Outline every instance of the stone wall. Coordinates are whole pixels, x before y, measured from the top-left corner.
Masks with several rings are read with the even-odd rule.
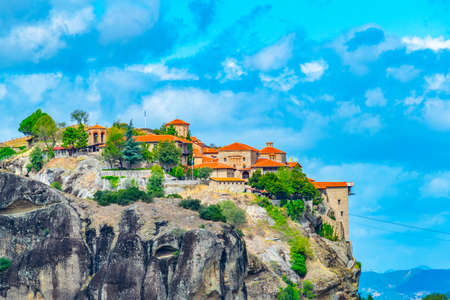
[[[327,206],[331,208],[334,213],[335,217],[335,221],[328,217],[328,223],[334,224],[337,234],[341,231],[341,225],[338,223],[342,223],[344,234],[345,241],[349,239],[349,233],[348,210],[348,187],[330,187],[321,192],[323,196]]]
[[[215,181],[211,180],[209,184],[209,187],[211,191],[216,192],[224,192],[241,193],[245,191],[245,183],[243,182],[229,182]]]

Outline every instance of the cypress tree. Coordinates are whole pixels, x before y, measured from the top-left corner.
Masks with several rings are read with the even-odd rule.
[[[122,155],[123,159],[128,162],[129,166],[129,168],[131,168],[133,164],[142,160],[141,148],[139,147],[138,143],[134,140],[133,135],[133,124],[131,120],[130,123],[127,129],[126,134],[126,138],[124,150],[123,149]]]

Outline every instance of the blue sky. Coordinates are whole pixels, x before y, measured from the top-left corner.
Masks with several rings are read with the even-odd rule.
[[[193,134],[207,142],[222,145],[237,141],[261,148],[268,139],[300,161],[309,176],[319,180],[353,180],[355,195],[351,197],[350,213],[450,232],[450,17],[450,6],[447,0],[379,1],[322,0],[312,1],[260,1],[194,0],[190,1],[122,0],[18,0],[0,2],[0,140],[19,136],[17,123],[37,108],[42,108],[58,121],[69,121],[69,113],[77,108],[89,111],[92,123],[109,125],[115,120],[127,121],[132,118],[137,126],[144,126],[143,110],[150,112],[149,124],[156,128],[166,121],[178,117],[190,122]],[[403,269],[421,265],[437,268],[450,268],[450,236],[410,231],[392,225],[380,224],[352,217],[350,230],[355,254],[365,270]]]

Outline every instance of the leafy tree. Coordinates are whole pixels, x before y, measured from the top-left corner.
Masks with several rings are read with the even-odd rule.
[[[42,112],[41,109],[36,110],[36,111],[26,118],[21,122],[18,130],[24,134],[25,135],[32,135],[33,133],[33,128],[38,120],[43,116],[48,114]]]
[[[132,187],[117,191],[97,191],[94,195],[94,200],[98,202],[100,205],[105,206],[115,203],[121,205],[128,205],[135,202],[140,200],[144,202],[148,203],[152,201],[151,197],[146,193],[140,190],[136,187]]]
[[[187,209],[193,210],[195,211],[199,211],[201,207],[201,203],[200,200],[196,199],[192,199],[188,198],[190,199],[185,199],[181,201],[180,200],[179,206],[184,208]]]
[[[154,154],[153,152],[149,150],[149,145],[144,143],[140,145],[141,147],[141,154],[143,158],[144,161],[148,164],[150,164],[154,162],[155,161]]]
[[[115,163],[119,162],[121,167],[123,167],[122,160],[122,152],[125,141],[124,140],[124,135],[122,130],[114,126],[108,131],[106,145],[102,153],[102,157],[109,163],[111,168],[112,168]]]
[[[6,148],[0,148],[0,160],[7,158],[17,153],[13,150],[13,149],[9,147],[4,147]]]
[[[34,169],[37,173],[38,172],[43,168],[44,164],[43,156],[42,151],[39,147],[35,147],[32,152],[30,156],[30,163],[27,167],[29,172],[30,171]]]
[[[286,205],[287,209],[287,212],[289,216],[292,220],[298,220],[301,216],[304,211],[304,204],[303,200],[299,199],[295,200],[293,200],[287,201]]]
[[[152,168],[152,174],[148,181],[147,186],[147,193],[151,198],[158,197],[163,197],[164,195],[164,188],[163,183],[164,179],[164,175],[163,171],[160,166],[156,165],[155,164]]]
[[[210,168],[199,168],[194,170],[194,176],[201,179],[208,179],[213,170]],[[197,171],[197,175],[196,176],[195,171]]]
[[[305,280],[302,285],[303,285],[302,293],[306,298],[311,299],[315,298],[315,295],[313,291],[314,290],[314,286],[313,283],[307,280]]]
[[[57,122],[57,126],[60,130],[61,129],[66,127],[66,122],[59,122],[58,124]]]
[[[72,121],[76,121],[79,124],[87,124],[88,122],[89,115],[87,112],[80,110],[76,110],[71,113],[71,119]]]
[[[185,172],[183,167],[179,165],[171,170],[171,175],[175,177],[180,180],[184,179],[185,177]]]
[[[264,188],[261,182],[260,182],[262,175],[262,174],[261,170],[258,169],[251,175],[248,182],[251,187],[262,190]]]
[[[75,146],[77,149],[81,149],[87,147],[88,145],[88,133],[85,131],[84,126],[83,124],[79,124],[78,128],[77,129],[77,140]]]
[[[11,266],[11,262],[8,258],[4,257],[0,257],[0,272],[2,272],[6,270]]]
[[[56,134],[58,129],[54,120],[49,116],[49,115],[45,114],[39,118],[39,119],[34,125],[32,129],[33,135],[39,138],[46,146],[48,153],[53,153],[53,148],[56,143]]]
[[[297,273],[298,275],[302,277],[306,275],[307,271],[306,262],[306,258],[304,254],[300,252],[292,252],[291,255],[291,269]]]
[[[66,148],[75,148],[78,138],[78,130],[72,127],[69,127],[65,129],[62,136],[62,142],[63,142],[62,146]]]
[[[180,148],[176,146],[174,142],[166,141],[162,141],[157,144],[154,150],[155,156],[157,160],[163,167],[167,170],[177,165],[180,161],[181,154],[181,150]]]
[[[165,133],[169,135],[177,136],[177,132],[174,126],[175,125],[171,125],[168,127],[166,127],[166,131]]]
[[[284,275],[282,277],[283,281],[288,285],[283,289],[280,289],[280,291],[277,295],[277,300],[301,300],[300,295],[301,293],[296,284],[295,284],[291,281]]]
[[[222,209],[217,205],[210,205],[206,207],[202,207],[199,212],[200,218],[207,220],[218,221],[227,222],[226,218],[222,213]]]
[[[218,203],[218,204],[222,211],[222,213],[225,217],[228,223],[229,223],[237,227],[241,226],[246,223],[246,214],[244,210],[236,206],[234,202],[230,200],[225,200]]]
[[[127,129],[125,145],[124,144],[124,149],[122,152],[122,156],[124,160],[128,162],[129,168],[131,168],[133,164],[142,160],[143,158],[141,152],[141,148],[140,148],[138,143],[134,140],[133,135],[133,124],[131,120]]]

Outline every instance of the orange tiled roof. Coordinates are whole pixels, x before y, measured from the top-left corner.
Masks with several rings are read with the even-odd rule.
[[[217,154],[218,152],[218,150],[214,148],[205,147],[202,149],[204,154]]]
[[[196,157],[203,157],[202,153],[198,149],[194,148],[193,151],[193,156]]]
[[[259,152],[259,150],[253,147],[249,146],[245,144],[239,143],[236,142],[218,149],[218,151],[252,151]]]
[[[286,164],[288,167],[293,168],[297,166],[299,167],[303,167],[297,162],[287,162]]]
[[[209,163],[205,163],[197,165],[194,165],[194,168],[203,168],[220,169],[234,169],[233,167],[222,163],[216,162],[211,162]]]
[[[202,161],[203,163],[218,162],[218,158],[213,158],[205,156],[202,157]]]
[[[251,166],[254,167],[285,167],[285,164],[279,162],[264,158],[260,158]]]
[[[97,124],[96,125],[89,128],[88,130],[95,129],[106,129],[106,128],[101,126]]]
[[[274,147],[266,147],[261,150],[260,151],[261,154],[285,154],[285,152]]]
[[[349,182],[318,182],[315,181],[311,182],[316,189],[325,189],[331,187],[349,187],[353,186],[353,183]]]
[[[146,142],[148,143],[166,141],[175,141],[185,143],[192,143],[192,142],[183,138],[178,137],[171,135],[163,135],[147,134],[149,135],[137,136],[134,137],[136,142]]]
[[[245,180],[241,179],[242,178],[226,177],[219,177],[221,178],[215,177],[211,177],[210,179],[214,181],[218,181],[231,182],[245,182]]]
[[[190,124],[184,121],[179,119],[176,119],[166,124],[166,126],[171,125],[190,125]]]

